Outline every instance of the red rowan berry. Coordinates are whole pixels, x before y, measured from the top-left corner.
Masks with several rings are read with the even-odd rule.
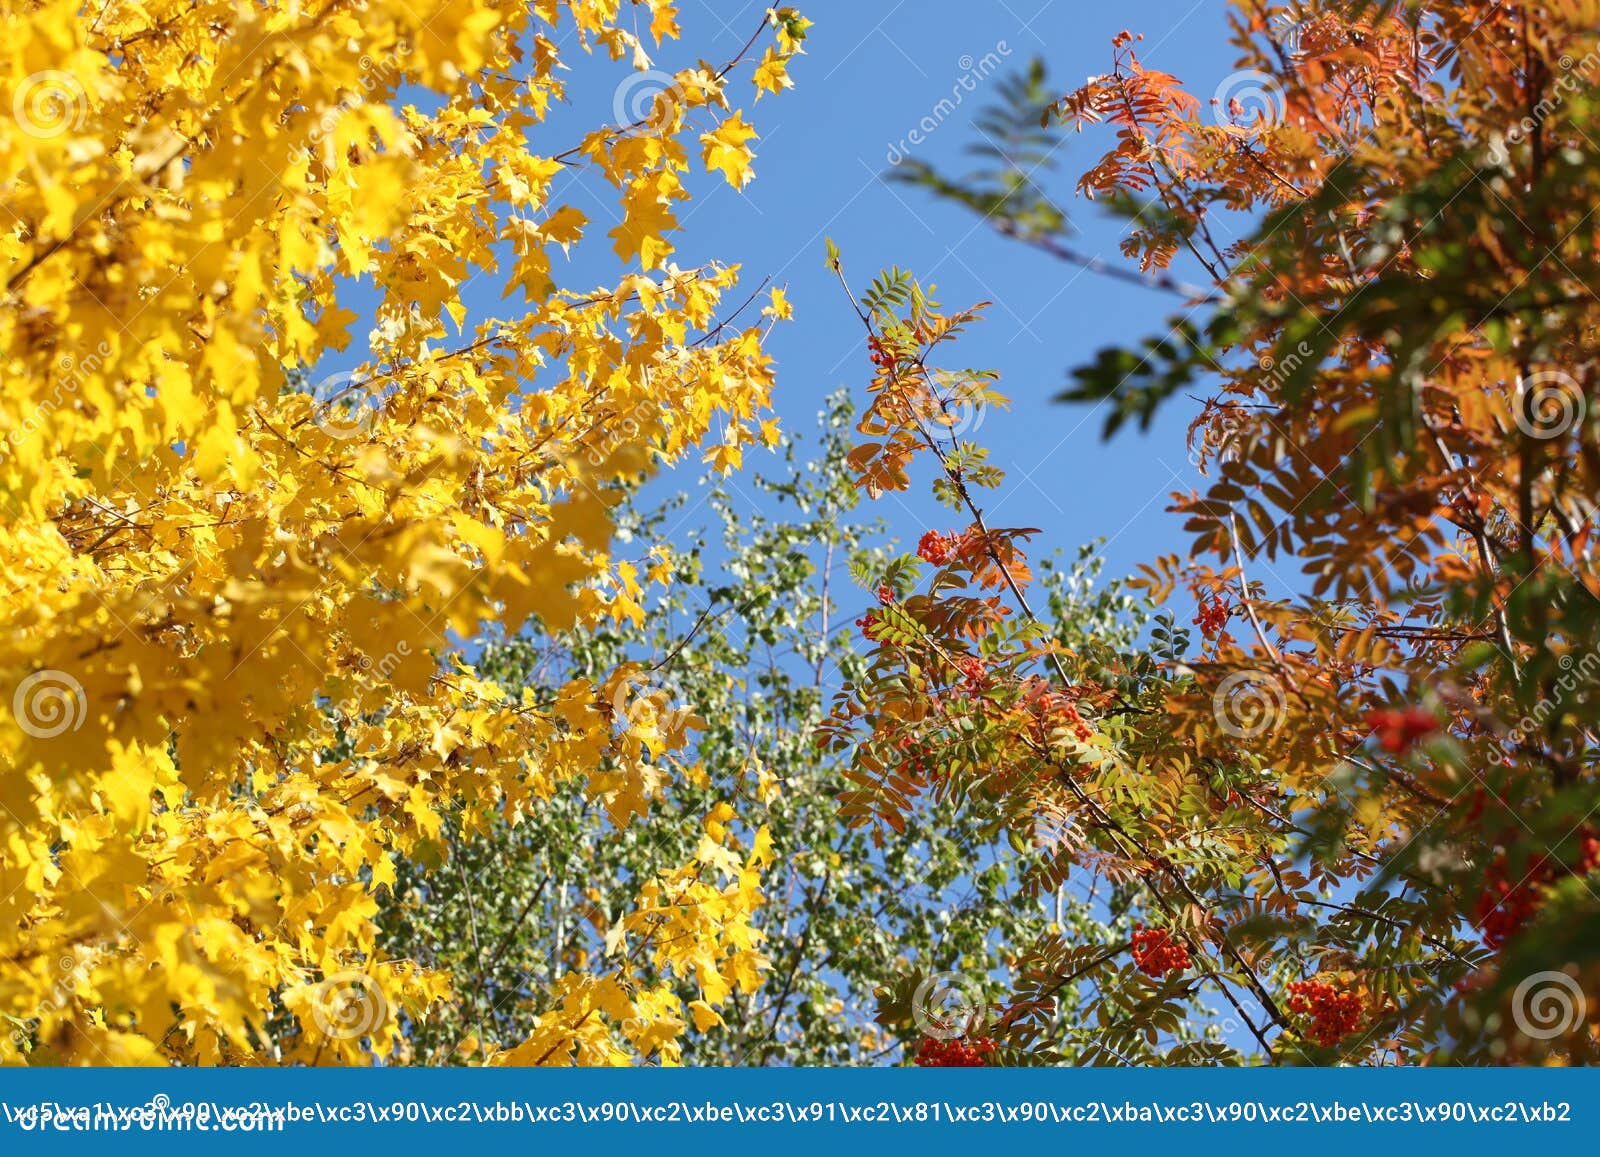
[[[927,1067],[982,1067],[997,1048],[996,1043],[985,1035],[969,1039],[959,1038],[948,1040],[930,1037],[924,1038],[919,1047],[915,1060],[916,1065]]]
[[[1474,921],[1486,946],[1498,951],[1533,919],[1542,903],[1542,896],[1537,883],[1538,870],[1522,881],[1512,884],[1505,878],[1506,862],[1502,853],[1489,868],[1485,885],[1476,902]]]
[[[1321,1047],[1332,1047],[1358,1029],[1363,1005],[1358,993],[1343,991],[1328,981],[1318,978],[1308,980],[1293,982],[1289,985],[1290,998],[1286,1005],[1291,1012],[1312,1018],[1306,1034]]]
[[[1586,877],[1600,865],[1600,840],[1592,828],[1581,828],[1577,864],[1569,866],[1542,854],[1529,865],[1515,884],[1509,880],[1508,859],[1504,852],[1498,853],[1486,872],[1484,888],[1475,902],[1474,921],[1486,946],[1495,950],[1500,949],[1537,916],[1545,901],[1548,888],[1565,878],[1573,876]]]
[[[985,666],[982,660],[975,656],[965,656],[954,659],[954,665],[962,675],[970,687],[975,690],[980,689],[987,683],[987,675]]]
[[[1082,719],[1076,704],[1068,703],[1064,708],[1062,714],[1071,725],[1075,736],[1080,742],[1088,743],[1093,737],[1093,731]]]
[[[1420,707],[1414,707],[1403,710],[1389,708],[1375,709],[1369,712],[1366,718],[1367,725],[1372,728],[1382,748],[1392,754],[1401,754],[1408,750],[1420,739],[1438,729],[1438,721],[1432,712]]]
[[[1216,637],[1230,618],[1230,611],[1222,598],[1218,597],[1201,602],[1194,622],[1207,637]]]
[[[934,566],[943,566],[950,558],[951,540],[936,531],[930,530],[921,535],[916,553],[925,561]]]
[[[1158,978],[1187,969],[1191,963],[1188,947],[1180,941],[1173,939],[1165,929],[1144,929],[1142,925],[1132,935],[1132,954],[1136,966],[1147,975]]]

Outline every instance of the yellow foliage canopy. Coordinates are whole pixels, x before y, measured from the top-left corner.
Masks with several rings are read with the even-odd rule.
[[[715,427],[722,446],[765,437],[772,369],[758,329],[716,325],[737,268],[671,265],[672,205],[687,197],[689,110],[720,116],[702,159],[737,187],[750,178],[752,130],[724,97],[729,69],[684,71],[646,120],[551,145],[543,121],[564,93],[557,39],[646,70],[650,59],[614,0],[308,0],[115,0],[89,4],[8,2],[0,101],[19,115],[0,124],[2,373],[0,694],[0,1010],[11,1020],[0,1053],[11,1062],[363,1062],[375,1052],[404,1060],[397,1022],[448,996],[448,979],[386,957],[374,934],[375,890],[393,881],[396,858],[436,850],[443,824],[523,814],[577,778],[623,823],[646,812],[685,730],[612,709],[605,689],[574,682],[552,696],[511,698],[446,653],[485,624],[551,631],[614,617],[631,583],[609,555],[613,485],[684,456]],[[687,1020],[711,1027],[716,1003],[758,971],[759,845],[746,856],[720,825],[693,864],[650,884],[606,974],[568,977],[563,1000],[511,1061],[621,1060],[671,1046]],[[557,199],[558,175],[591,165],[616,189],[624,220],[610,235],[632,271],[608,288],[558,286],[550,251],[586,242],[587,216]],[[702,994],[688,1012],[670,991],[636,991],[628,964],[661,925],[681,935],[664,962]],[[516,316],[469,319],[462,290],[484,274],[524,290]],[[375,323],[336,376],[326,360],[349,346],[356,317],[339,294],[358,280],[376,296]],[[781,11],[757,92],[784,88],[794,17]],[[656,39],[678,32],[670,0],[637,0]]]

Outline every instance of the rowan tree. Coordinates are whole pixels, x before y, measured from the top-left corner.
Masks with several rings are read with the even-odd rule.
[[[1094,977],[1107,1061],[1237,1060],[1231,1049],[1157,1048],[1174,1022],[1170,996],[1195,985],[1216,993],[1254,1037],[1254,1058],[1292,1062],[1591,1060],[1600,1023],[1594,722],[1600,674],[1600,564],[1595,555],[1596,466],[1596,97],[1600,50],[1593,5],[1567,0],[1524,3],[1240,3],[1232,11],[1238,69],[1208,102],[1142,60],[1138,35],[1117,36],[1105,72],[1064,96],[1043,97],[1041,73],[1010,91],[1009,124],[1037,157],[1066,129],[1115,137],[1076,185],[1128,217],[1119,275],[1184,299],[1167,332],[1078,368],[1066,399],[1106,407],[1108,434],[1196,389],[1207,393],[1190,433],[1208,488],[1174,497],[1192,552],[1153,563],[1142,588],[1162,601],[1182,587],[1197,608],[1198,640],[1154,632],[1144,652],[1100,661],[1093,648],[1062,646],[1028,608],[1027,530],[988,526],[980,498],[999,476],[972,440],[952,435],[954,407],[992,402],[990,378],[951,365],[948,344],[975,312],[942,313],[910,279],[881,278],[858,306],[872,351],[872,400],[854,466],[869,491],[905,487],[919,458],[960,520],[888,577],[898,597],[873,622],[879,653],[870,678],[840,699],[836,741],[854,751],[859,786],[845,807],[890,826],[920,790],[952,790],[1005,816],[1015,831],[1059,833],[1060,872],[1096,870],[1133,896],[1157,936],[1112,954],[1064,941],[1041,957],[990,1034],[1023,1042],[1059,978]],[[1004,153],[993,170],[954,178],[924,166],[906,177],[982,212],[1003,232],[1071,263],[1106,268],[1074,245],[1037,172]],[[903,735],[945,752],[927,774],[892,759]]]

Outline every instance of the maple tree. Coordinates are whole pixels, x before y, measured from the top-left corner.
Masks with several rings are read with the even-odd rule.
[[[741,187],[751,178],[755,128],[729,100],[753,75],[755,96],[781,92],[808,25],[793,9],[771,9],[735,60],[679,70],[636,120],[567,138],[546,123],[580,54],[647,70],[652,45],[679,33],[670,0],[154,2],[10,2],[1,99],[17,114],[1,127],[4,286],[0,566],[7,578],[0,680],[11,708],[0,721],[0,1007],[11,1023],[0,1056],[25,1063],[360,1063],[399,1055],[403,1024],[451,997],[449,977],[388,953],[377,934],[379,901],[403,863],[438,861],[448,822],[469,832],[535,815],[562,785],[577,782],[623,828],[648,814],[695,722],[613,707],[628,669],[510,694],[473,669],[456,643],[489,630],[554,633],[637,616],[642,584],[663,576],[610,554],[616,487],[698,450],[717,470],[736,468],[745,444],[775,440],[763,330],[789,313],[780,290],[756,309],[731,297],[736,267],[674,265],[672,236],[693,168]],[[690,1021],[703,1028],[735,993],[753,991],[768,965],[755,919],[771,842],[722,799],[709,803],[685,859],[640,876],[605,957],[563,973],[522,1041],[494,1042],[491,1063],[618,1063],[673,1052]],[[622,268],[613,286],[561,285],[553,249],[605,243],[554,189],[565,172],[593,175],[618,197],[622,221],[605,236]],[[470,311],[462,292],[475,275],[499,271],[525,301],[500,318]],[[351,351],[353,286],[370,296],[371,333]]]
[[[911,277],[892,270],[859,299],[874,374],[853,467],[868,492],[907,488],[919,461],[933,465],[935,492],[966,526],[938,531],[881,576],[889,596],[871,618],[872,668],[837,699],[828,739],[855,762],[845,808],[861,822],[897,828],[921,795],[953,793],[1050,852],[1038,877],[1097,872],[1153,927],[1112,950],[1063,938],[1035,950],[1010,1002],[980,1026],[985,1037],[1026,1052],[1072,980],[1093,979],[1096,992],[1066,1011],[1100,1029],[1083,1058],[1118,1063],[1592,1060],[1600,1026],[1594,717],[1600,689],[1600,565],[1595,552],[1595,207],[1600,201],[1594,80],[1600,49],[1594,6],[1581,1],[1237,3],[1230,9],[1239,67],[1209,104],[1142,60],[1136,34],[1116,37],[1108,70],[1063,96],[1045,92],[1042,68],[1013,84],[991,122],[1011,126],[995,167],[957,178],[914,165],[900,176],[979,212],[1002,232],[1070,263],[1105,268],[1070,244],[1066,221],[1039,182],[1062,131],[1115,137],[1076,185],[1127,218],[1120,275],[1185,300],[1167,332],[1078,368],[1065,399],[1107,408],[1107,435],[1196,389],[1208,392],[1190,434],[1208,488],[1173,498],[1193,549],[1149,566],[1139,588],[1160,603],[1183,587],[1198,608],[1199,640],[1167,619],[1137,650],[1060,639],[1029,606],[1028,529],[990,526],[980,498],[1001,476],[955,419],[963,406],[996,404],[992,377],[951,364],[951,343],[979,310],[943,312]],[[1236,1032],[1200,1042],[1174,1040],[1179,997],[1205,989]]]

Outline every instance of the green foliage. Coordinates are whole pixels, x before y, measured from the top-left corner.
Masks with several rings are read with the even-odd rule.
[[[1096,924],[1083,900],[1029,892],[1023,878],[1028,865],[955,800],[924,801],[901,839],[885,843],[839,820],[840,768],[816,746],[812,733],[830,688],[868,677],[849,625],[866,595],[844,580],[849,569],[874,586],[906,564],[874,547],[884,528],[856,517],[857,494],[842,467],[849,407],[837,396],[822,417],[822,443],[814,459],[802,461],[797,443],[785,445],[786,472],[753,483],[776,504],[777,516],[751,513],[743,494],[717,487],[695,508],[681,495],[650,507],[637,495],[620,514],[622,533],[636,542],[669,541],[677,546],[672,586],[645,601],[645,624],[565,637],[548,646],[517,638],[488,649],[479,666],[507,685],[557,685],[572,676],[599,677],[625,660],[661,663],[647,678],[706,722],[696,741],[702,785],[674,783],[657,803],[661,822],[619,830],[578,790],[560,793],[519,826],[496,825],[487,836],[449,836],[449,869],[436,878],[403,873],[381,918],[398,952],[451,971],[465,999],[454,1011],[412,1026],[418,1056],[439,1061],[471,1061],[473,1053],[453,1051],[461,1039],[520,1040],[534,1011],[548,1006],[552,981],[575,964],[605,952],[605,930],[635,881],[663,863],[679,863],[700,837],[699,819],[718,799],[736,799],[741,816],[769,826],[779,860],[767,873],[763,923],[773,964],[763,991],[723,1008],[726,1025],[685,1041],[686,1064],[857,1064],[894,1057],[915,1026],[875,1024],[875,989],[888,978],[917,971],[957,973],[1000,993],[1007,970],[1006,945],[1030,942],[1054,920],[1092,931]],[[1084,632],[1109,628],[1113,600],[1094,598],[1063,575],[1063,606],[1085,609]],[[711,532],[688,525],[702,511],[713,515]]]

